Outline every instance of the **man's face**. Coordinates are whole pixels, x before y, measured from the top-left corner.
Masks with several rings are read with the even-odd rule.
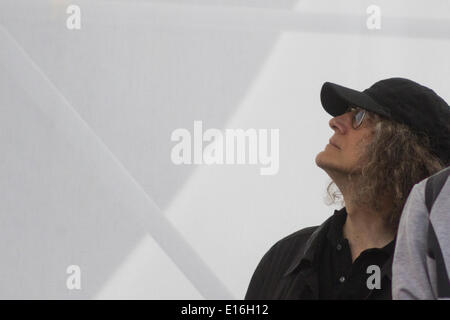
[[[373,124],[367,121],[367,114],[360,127],[354,130],[352,123],[354,112],[348,112],[333,118],[329,121],[329,125],[335,133],[330,139],[324,150],[317,154],[315,161],[318,166],[325,170],[330,176],[334,173],[340,173],[347,174],[351,172],[357,172],[361,164],[360,159],[365,148],[372,138]]]

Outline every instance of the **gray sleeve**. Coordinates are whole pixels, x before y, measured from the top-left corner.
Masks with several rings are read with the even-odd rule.
[[[404,207],[398,230],[392,270],[392,295],[393,299],[435,299],[428,272],[427,263],[427,250],[426,245],[428,222],[428,215],[424,200],[425,186],[426,181],[422,181],[414,186]]]

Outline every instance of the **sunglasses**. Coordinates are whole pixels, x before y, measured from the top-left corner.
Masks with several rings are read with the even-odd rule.
[[[353,114],[352,117],[352,127],[355,129],[359,128],[361,125],[366,114],[366,110],[358,107],[348,107],[348,108],[345,113],[350,112]]]

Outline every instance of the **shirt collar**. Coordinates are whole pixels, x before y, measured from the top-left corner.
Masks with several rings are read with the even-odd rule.
[[[345,223],[347,215],[346,209],[345,207],[339,210],[336,210],[330,220],[330,226],[327,233],[326,237],[333,247],[342,242],[343,238],[343,227]]]
[[[293,261],[283,276],[287,276],[295,270],[302,265],[312,265],[315,261],[316,254],[317,248],[327,230],[334,215],[333,215],[328,219],[314,231],[307,241],[304,247],[299,249],[295,256]],[[335,214],[339,211],[335,209],[334,214]]]
[[[337,241],[339,235],[342,239],[342,227],[345,222],[347,213],[344,206],[341,210],[334,210],[334,214],[330,217],[312,233],[308,240],[303,248],[298,250],[293,261],[283,276],[287,276],[302,265],[311,265],[315,262],[317,247],[325,235],[330,241]],[[391,279],[392,275],[392,271],[391,269],[396,239],[395,239],[379,250],[381,250],[390,256],[382,268],[381,272],[381,276],[387,275]]]

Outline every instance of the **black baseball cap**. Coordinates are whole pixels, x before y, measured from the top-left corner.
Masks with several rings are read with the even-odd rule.
[[[446,166],[450,166],[450,106],[432,90],[411,80],[403,78],[389,78],[377,82],[364,91],[359,91],[328,82],[324,83],[321,90],[321,103],[325,110],[332,116],[338,116],[346,112],[350,105],[359,107],[408,126],[418,135],[427,135],[430,141],[431,150]]]

